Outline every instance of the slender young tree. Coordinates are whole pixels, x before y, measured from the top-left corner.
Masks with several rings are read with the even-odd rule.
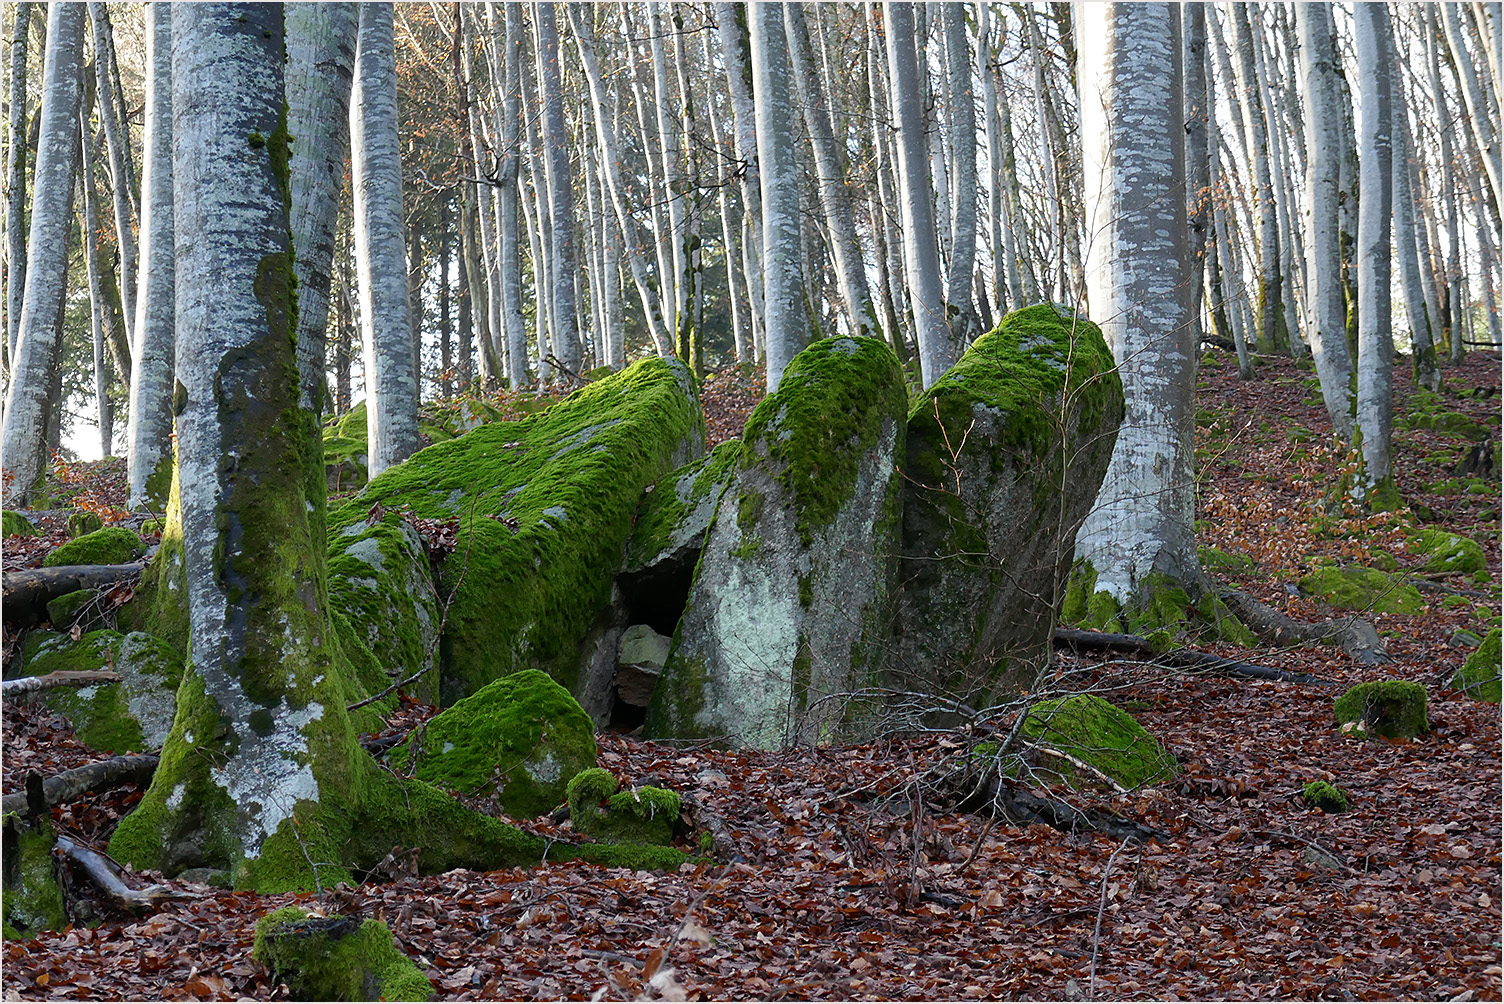
[[[539,94],[542,107],[545,176],[547,184],[552,288],[549,292],[553,308],[551,330],[553,354],[567,370],[576,374],[581,370],[579,332],[576,326],[576,251],[573,182],[569,161],[569,131],[565,120],[563,84],[560,69],[561,53],[554,2],[543,2],[535,5]]]
[[[884,18],[892,109],[898,126],[899,201],[902,209],[904,257],[924,388],[928,388],[954,364],[958,356],[946,314],[933,205],[931,201],[929,168],[920,103],[921,82],[915,47],[913,4],[904,2],[884,2]]]
[[[776,391],[787,363],[803,348],[808,338],[800,258],[800,185],[795,158],[787,40],[783,14],[777,4],[759,3],[750,8],[756,130],[763,220],[763,272],[765,323],[766,383],[768,394]]]
[[[26,171],[27,75],[30,25],[33,3],[22,1],[14,5],[14,22],[9,42],[11,74],[8,81],[7,102],[9,111],[6,154],[5,210],[6,216],[6,292],[7,326],[5,335],[8,365],[13,366],[25,285],[26,265],[25,207],[26,197]]]
[[[85,11],[83,4],[59,3],[49,6],[47,43],[24,295],[0,439],[7,478],[0,490],[8,508],[28,505],[46,463],[48,400],[59,343],[58,324],[68,265],[67,247],[79,153],[79,119]]]
[[[113,32],[107,4],[91,1],[88,5],[94,44],[94,64],[99,121],[105,136],[112,186],[114,217],[119,254],[120,286],[127,326],[127,339],[134,337],[130,330],[135,318],[134,300],[136,293],[137,249],[133,226],[138,213],[133,191],[136,181],[130,160],[130,141],[116,102],[118,82],[114,58]]]
[[[1369,494],[1372,502],[1388,506],[1394,488],[1391,464],[1392,378],[1391,294],[1392,130],[1391,97],[1393,51],[1387,5],[1361,2],[1354,9],[1354,49],[1361,77],[1358,133],[1360,165],[1357,250],[1358,314],[1358,378],[1356,419],[1363,465],[1361,485]]]
[[[977,202],[977,171],[975,105],[972,71],[966,29],[966,7],[961,2],[940,5],[945,42],[947,123],[952,137],[951,206],[950,254],[946,298],[949,309],[957,314],[956,321],[966,333],[960,340],[968,344],[979,332],[972,297],[972,275],[976,260]]]
[[[1187,241],[1179,23],[1174,5],[1167,3],[1113,3],[1101,6],[1081,36],[1083,162],[1091,239],[1087,275],[1090,307],[1113,351],[1123,383],[1126,413],[1097,503],[1079,533],[1076,552],[1097,570],[1097,585],[1125,604],[1139,604],[1154,574],[1165,576],[1197,595],[1204,584],[1195,549],[1193,457],[1195,359],[1194,328],[1186,311],[1192,280]]]
[[[1427,306],[1416,234],[1416,214],[1411,160],[1414,155],[1404,88],[1401,81],[1395,81],[1392,96],[1393,132],[1393,202],[1394,251],[1397,261],[1410,336],[1413,374],[1419,384],[1435,392],[1441,391],[1442,381],[1432,337],[1431,320]]]
[[[392,3],[361,3],[350,117],[355,243],[366,381],[369,476],[374,477],[418,449],[417,409],[418,395],[416,363],[412,350],[404,240],[401,166],[399,148]]]

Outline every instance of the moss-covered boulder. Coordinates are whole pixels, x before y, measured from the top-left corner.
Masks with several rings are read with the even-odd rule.
[[[1071,562],[1076,530],[1092,505],[1108,465],[1124,407],[1121,384],[1100,328],[1085,319],[1063,316],[1051,305],[1039,305],[1010,313],[995,330],[979,338],[952,369],[915,402],[909,413],[903,506],[903,558],[894,676],[903,688],[945,694],[976,706],[1025,689],[1048,659],[1055,604]]]
[[[385,923],[374,919],[361,920],[337,916],[310,917],[301,907],[288,906],[263,916],[256,925],[252,957],[273,971],[276,981],[286,983],[294,1001],[427,1001],[433,997],[433,987],[417,966],[397,949],[391,932]]]
[[[80,589],[61,595],[47,602],[46,609],[49,622],[58,630],[66,630],[81,619],[87,619],[88,607],[98,599],[99,591],[92,589]]]
[[[1410,540],[1407,546],[1410,552],[1425,557],[1424,571],[1432,573],[1459,573],[1470,574],[1486,569],[1486,560],[1482,547],[1473,540],[1433,527],[1422,527]]]
[[[1476,700],[1497,704],[1501,702],[1501,667],[1501,629],[1496,626],[1490,630],[1477,649],[1464,662],[1450,682],[1453,687],[1463,691]]]
[[[1302,795],[1307,803],[1329,813],[1343,813],[1350,809],[1350,801],[1347,792],[1341,788],[1328,782],[1318,780],[1310,782],[1303,786]]]
[[[1174,757],[1129,714],[1095,694],[1077,694],[1063,698],[1039,702],[1028,711],[1021,733],[1037,747],[1046,750],[1042,758],[1073,783],[1090,783],[1095,779],[1064,758],[1050,756],[1047,750],[1054,750],[1088,764],[1126,789],[1166,781],[1178,774],[1179,767]]]
[[[381,519],[454,520],[455,548],[438,569],[435,593],[448,603],[446,628],[440,648],[443,703],[450,704],[494,680],[524,668],[541,668],[578,695],[583,642],[596,617],[607,604],[643,488],[703,453],[704,427],[694,377],[680,361],[654,357],[587,386],[540,413],[514,422],[493,422],[423,450],[374,479],[363,492],[332,511],[328,519],[332,574],[335,550],[360,540],[377,504],[389,514]],[[394,550],[381,547],[390,575],[407,576],[393,568]],[[358,632],[366,629],[354,609],[346,609]],[[429,559],[417,563],[426,575]]]
[[[42,563],[44,567],[56,567],[70,565],[107,565],[129,563],[145,554],[145,544],[139,535],[132,530],[121,527],[107,527],[81,535],[55,548],[47,554]]]
[[[566,786],[575,775],[594,766],[597,753],[592,723],[571,695],[545,673],[531,669],[494,681],[440,713],[387,754],[386,761],[394,770],[457,793],[473,805],[496,808],[515,819],[531,819],[565,802]]]
[[[103,526],[102,520],[98,514],[86,511],[71,514],[67,519],[67,530],[70,538],[76,538],[99,531]]]
[[[877,683],[887,654],[897,562],[906,393],[902,371],[890,347],[876,339],[843,337],[817,341],[790,360],[777,392],[762,400],[749,418],[733,476],[706,540],[670,658],[653,695],[644,734],[660,737],[724,737],[735,744],[776,749],[793,741],[824,742],[865,735],[867,708],[837,698]]]
[[[8,537],[15,536],[36,536],[40,534],[39,530],[29,519],[17,512],[9,510],[0,510],[0,536]]]
[[[618,780],[610,772],[600,768],[593,768],[577,775],[568,785],[568,799],[574,828],[596,840],[621,844],[669,844],[681,810],[681,800],[675,792],[649,785],[620,792]]]
[[[121,633],[110,630],[95,630],[75,641],[65,634],[32,633],[24,649],[24,675],[36,676],[59,671],[114,671],[122,681],[77,688],[50,688],[32,698],[66,717],[73,723],[78,739],[97,750],[116,754],[160,748],[172,725],[175,712],[175,697],[182,673],[183,657],[167,643],[141,632]]]
[[[50,819],[43,818],[29,823],[13,812],[3,819],[3,845],[0,861],[3,872],[3,894],[0,898],[0,907],[3,911],[3,935],[6,940],[28,939],[45,930],[62,930],[68,922],[54,868],[52,853],[54,835]]]
[[[1424,611],[1425,601],[1416,587],[1405,582],[1403,578],[1372,568],[1350,565],[1346,566],[1322,566],[1299,579],[1298,587],[1302,593],[1317,597],[1335,608],[1416,616]]]
[[[347,491],[363,487],[368,479],[367,415],[365,401],[361,401],[348,411],[329,420],[322,431],[322,441],[327,480],[331,491]]]
[[[1411,429],[1429,430],[1451,438],[1474,441],[1488,437],[1488,432],[1486,428],[1462,413],[1450,411],[1422,412],[1413,412],[1408,418],[1407,423]]]
[[[1430,730],[1427,718],[1428,695],[1424,685],[1395,679],[1359,683],[1334,701],[1334,713],[1342,732],[1355,738],[1367,738],[1370,733],[1387,738],[1414,738]]]
[[[629,576],[697,560],[721,497],[737,468],[742,448],[741,440],[732,440],[720,444],[708,455],[674,471],[646,491],[640,504],[628,544],[622,573]]]

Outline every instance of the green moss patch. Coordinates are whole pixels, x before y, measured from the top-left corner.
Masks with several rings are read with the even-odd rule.
[[[67,528],[70,538],[76,538],[99,531],[103,526],[102,520],[96,513],[88,512],[78,512],[70,515],[67,520]]]
[[[742,451],[742,441],[732,440],[719,444],[709,455],[670,473],[644,494],[629,540],[624,570],[631,572],[655,565],[687,546],[697,546],[702,542],[724,491],[731,480]]]
[[[174,719],[176,691],[181,678],[182,658],[171,646],[146,634],[99,630],[84,635],[76,642],[65,634],[35,634],[26,647],[24,673],[30,677],[58,671],[87,671],[110,670],[122,675],[122,682],[97,684],[81,688],[53,688],[32,698],[71,720],[78,739],[95,749],[116,754],[160,747]]]
[[[568,785],[568,797],[574,828],[599,841],[622,844],[669,844],[680,813],[681,803],[678,794],[665,789],[649,786],[619,792],[616,777],[602,768],[592,768],[575,776]]]
[[[1358,566],[1324,566],[1299,579],[1299,589],[1304,593],[1318,597],[1332,606],[1345,609],[1417,616],[1425,610],[1425,603],[1418,589],[1399,578],[1377,569]]]
[[[1466,415],[1458,412],[1444,411],[1442,412],[1414,412],[1408,416],[1406,424],[1412,429],[1429,430],[1449,437],[1470,441],[1476,441],[1487,437],[1488,431],[1486,427],[1474,421]]]
[[[1475,700],[1497,704],[1501,703],[1501,629],[1495,625],[1488,633],[1477,650],[1468,657],[1452,679],[1451,684],[1454,688],[1464,691]]]
[[[3,820],[3,853],[0,858],[3,869],[3,923],[5,939],[28,939],[45,930],[62,930],[68,923],[58,882],[55,876],[52,855],[54,836],[50,820],[44,819],[30,825],[12,813]]]
[[[1428,731],[1427,709],[1428,697],[1425,687],[1413,682],[1389,679],[1360,684],[1350,689],[1334,702],[1334,713],[1343,733],[1358,738],[1367,738],[1370,733],[1387,738],[1414,738]]]
[[[1229,575],[1243,575],[1252,573],[1257,564],[1249,555],[1230,552],[1207,546],[1198,547],[1198,558],[1203,569],[1207,571]]]
[[[44,567],[99,564],[104,565],[129,563],[145,553],[145,544],[139,535],[132,530],[121,527],[108,527],[84,534],[52,550],[42,561]]]
[[[252,956],[273,971],[278,982],[286,982],[294,1000],[315,1001],[427,1001],[433,997],[433,988],[420,969],[397,949],[391,932],[383,922],[373,919],[359,920],[341,917],[312,917],[299,907],[289,906],[265,915],[257,923]]]
[[[1482,547],[1473,540],[1432,527],[1422,527],[1410,540],[1407,546],[1412,553],[1424,556],[1425,560],[1424,571],[1434,573],[1473,573],[1486,570],[1486,560]]]
[[[41,533],[36,526],[28,519],[20,514],[9,510],[0,510],[0,534],[6,537],[15,536],[37,536]]]
[[[388,754],[387,761],[393,768],[470,799],[493,799],[508,816],[529,820],[564,802],[569,780],[596,764],[596,748],[591,721],[571,695],[545,673],[530,669],[492,682],[433,718]]]
[[[1176,759],[1126,712],[1095,695],[1079,694],[1059,699],[1040,702],[1030,709],[1022,729],[1023,735],[1037,745],[1055,749],[1090,765],[1127,789],[1172,779],[1179,769]],[[1091,776],[1075,768],[1066,761],[1061,761],[1061,773],[1076,782],[1091,783]]]
[[[1309,804],[1329,813],[1340,813],[1348,811],[1350,807],[1350,801],[1346,791],[1325,781],[1312,781],[1303,786],[1302,793],[1304,800]]]
[[[86,607],[96,599],[98,593],[91,589],[80,589],[60,596],[48,602],[46,607],[49,621],[56,628],[65,630],[72,625]]]

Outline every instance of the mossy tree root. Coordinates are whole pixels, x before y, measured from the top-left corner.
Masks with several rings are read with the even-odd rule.
[[[1238,590],[1221,590],[1218,596],[1237,617],[1266,643],[1283,647],[1314,641],[1339,647],[1361,665],[1376,665],[1389,661],[1384,644],[1371,622],[1355,616],[1324,620],[1316,623],[1298,621]]]

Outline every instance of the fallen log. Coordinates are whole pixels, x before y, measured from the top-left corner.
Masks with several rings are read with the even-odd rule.
[[[0,596],[7,625],[12,628],[32,627],[47,619],[47,604],[58,597],[83,589],[99,589],[135,579],[145,567],[144,560],[120,565],[76,565],[5,572],[0,579]]]
[[[1376,665],[1388,661],[1384,643],[1371,623],[1355,616],[1323,620],[1315,623],[1298,621],[1238,590],[1219,590],[1219,597],[1239,619],[1266,643],[1281,646],[1289,646],[1310,641],[1336,645],[1361,665]]]
[[[127,754],[58,773],[41,780],[41,805],[31,807],[37,814],[47,812],[53,805],[69,803],[89,791],[103,791],[126,785],[143,785],[149,784],[160,758],[149,754]],[[26,792],[5,795],[0,802],[0,814],[19,812],[30,814]],[[28,787],[32,786],[32,777],[42,777],[34,771],[27,776]]]
[[[63,875],[67,868],[82,876],[112,905],[119,909],[135,914],[144,914],[155,910],[161,902],[174,899],[197,898],[196,894],[181,892],[161,884],[153,884],[142,889],[134,889],[121,878],[119,865],[101,853],[75,842],[67,837],[58,835],[52,851]],[[65,899],[75,901],[81,898],[75,881],[63,880]]]
[[[1288,671],[1222,657],[1209,653],[1183,648],[1157,653],[1153,644],[1145,637],[1134,635],[1097,632],[1058,627],[1054,631],[1054,644],[1079,652],[1085,650],[1106,650],[1146,656],[1162,665],[1239,678],[1327,686],[1335,686],[1335,682],[1303,673]]]
[[[119,682],[121,678],[118,674],[107,670],[90,670],[86,671],[57,671],[40,676],[19,678],[0,681],[0,694],[8,699],[26,694],[53,688],[67,686],[83,687],[99,683]]]

